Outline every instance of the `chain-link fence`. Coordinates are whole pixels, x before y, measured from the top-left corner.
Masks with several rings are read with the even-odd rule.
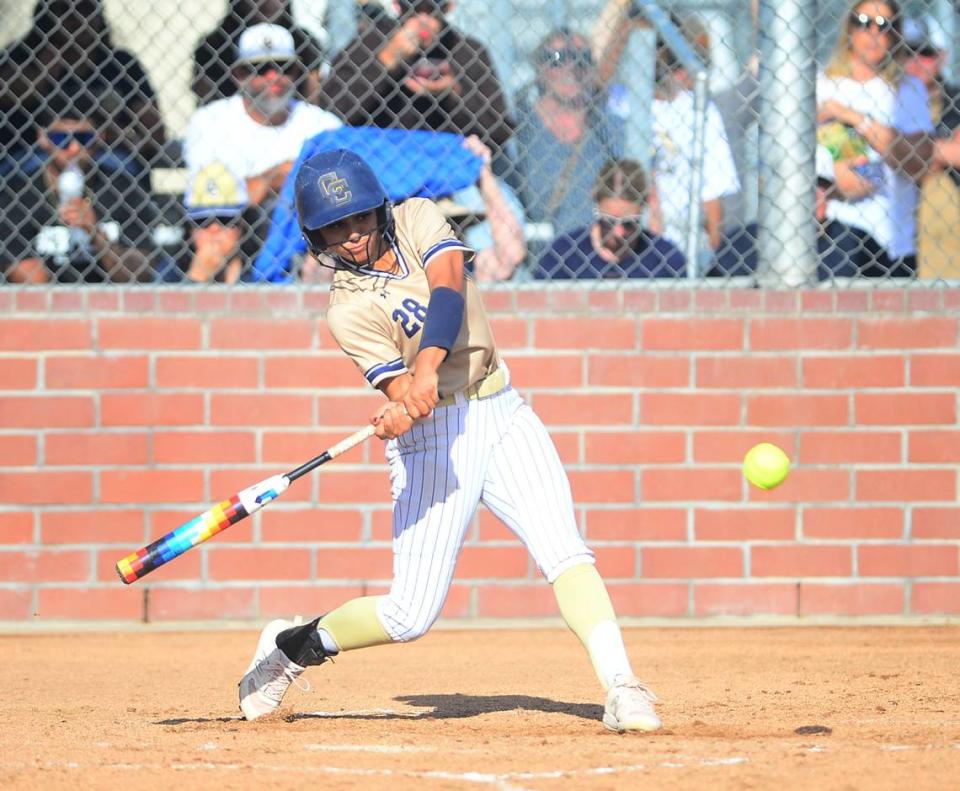
[[[293,209],[291,175],[304,153],[341,145],[356,150],[373,164],[392,199],[432,196],[476,255],[471,265],[479,281],[512,283],[646,278],[659,284],[734,283],[785,286],[960,279],[960,89],[953,83],[960,26],[951,0],[898,4],[890,0],[652,2],[648,0],[390,0],[220,0],[37,0],[36,5],[0,1],[0,269],[7,284],[118,282],[158,283],[323,281],[330,274],[305,252]]]

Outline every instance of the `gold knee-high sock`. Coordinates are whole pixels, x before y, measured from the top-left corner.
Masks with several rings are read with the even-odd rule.
[[[567,624],[587,650],[596,673],[605,689],[611,685],[615,676],[621,674],[632,674],[614,611],[607,590],[594,564],[584,563],[566,570],[553,582],[553,588],[562,616]]]
[[[333,639],[341,651],[346,651],[393,642],[385,630],[377,614],[377,605],[385,596],[367,596],[348,601],[322,618],[316,628],[325,630]]]

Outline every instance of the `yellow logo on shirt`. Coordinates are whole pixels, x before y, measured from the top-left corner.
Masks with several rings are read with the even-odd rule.
[[[333,201],[334,205],[341,205],[348,202],[352,199],[352,193],[346,180],[338,176],[335,172],[331,171],[320,176],[318,180],[318,184],[325,197]]]

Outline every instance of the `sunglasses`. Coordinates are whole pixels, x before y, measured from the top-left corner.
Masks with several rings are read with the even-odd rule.
[[[538,60],[540,64],[552,69],[560,68],[569,65],[583,69],[592,67],[593,63],[591,52],[585,49],[579,49],[575,47],[565,47],[563,48],[547,49],[540,52]]]
[[[879,34],[888,33],[893,27],[893,20],[882,15],[873,16],[863,13],[852,13],[850,17],[850,25],[855,28],[861,30],[869,30],[872,25]]]
[[[635,215],[617,216],[604,213],[597,211],[595,214],[600,230],[602,236],[606,236],[612,234],[617,226],[623,227],[623,237],[631,237],[636,235],[643,227],[643,215]]]
[[[195,229],[202,229],[217,225],[227,227],[235,227],[238,223],[239,215],[231,214],[214,214],[202,217],[188,218],[190,226]]]
[[[82,147],[89,147],[94,141],[96,137],[95,133],[91,131],[48,131],[46,136],[53,145],[58,148],[65,149],[75,140]]]
[[[248,76],[265,76],[272,71],[282,74],[288,77],[294,77],[297,73],[300,67],[294,62],[279,62],[266,61],[258,63],[247,64],[244,68]]]

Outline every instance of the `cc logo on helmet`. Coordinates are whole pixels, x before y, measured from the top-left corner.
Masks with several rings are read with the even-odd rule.
[[[336,205],[341,205],[348,202],[352,199],[352,193],[346,180],[340,177],[334,172],[331,171],[320,176],[318,180],[318,185],[326,198],[330,200]]]

